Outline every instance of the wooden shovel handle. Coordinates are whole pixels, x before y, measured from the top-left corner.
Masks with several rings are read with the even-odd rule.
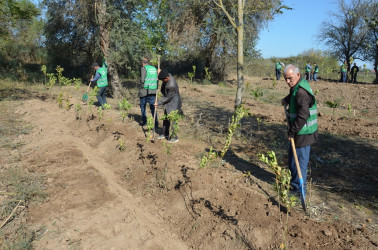
[[[89,89],[91,85],[92,81],[90,81],[86,92],[88,93]]]
[[[294,141],[294,138],[290,138],[291,145],[292,147],[293,155],[294,157],[297,170],[299,179],[302,179],[302,176],[298,160],[296,149]]]

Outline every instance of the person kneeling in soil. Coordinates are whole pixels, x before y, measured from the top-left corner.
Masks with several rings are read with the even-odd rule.
[[[300,71],[298,67],[292,64],[288,64],[284,69],[283,74],[286,82],[290,88],[290,94],[280,101],[282,105],[289,105],[290,128],[288,130],[288,135],[289,139],[294,138],[298,159],[303,180],[304,190],[306,193],[306,184],[307,170],[310,154],[311,145],[319,140],[318,139],[317,106],[314,94],[307,80],[301,78]],[[299,190],[299,179],[293,154],[292,147],[289,147],[289,168],[291,172],[291,184],[292,190],[298,192]]]
[[[159,106],[164,105],[164,114],[165,116],[169,114],[173,111],[177,110],[182,114],[181,108],[182,104],[178,85],[174,78],[167,70],[164,69],[159,71],[158,78],[160,80],[162,80],[161,93],[163,94],[163,98],[156,103],[155,101],[155,106]],[[178,142],[178,137],[174,128],[174,124],[171,124],[170,120],[165,118],[163,121],[162,134],[157,137],[159,139],[164,139],[164,138],[168,139],[168,142],[173,143]],[[172,125],[172,130],[171,135],[169,132],[170,126]]]

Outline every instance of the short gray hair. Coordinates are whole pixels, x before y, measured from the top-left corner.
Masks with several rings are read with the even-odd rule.
[[[283,74],[285,75],[290,71],[292,70],[294,74],[300,73],[300,69],[295,65],[294,64],[291,64],[287,65],[284,69]]]

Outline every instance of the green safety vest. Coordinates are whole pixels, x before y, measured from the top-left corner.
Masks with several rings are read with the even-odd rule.
[[[144,83],[144,89],[157,89],[157,85],[158,79],[157,69],[154,67],[150,65],[146,65],[144,66],[147,72],[146,77]]]
[[[298,135],[309,134],[311,134],[318,130],[317,113],[317,106],[313,92],[307,80],[303,79],[294,87],[290,101],[289,108],[290,122],[293,123],[297,116],[297,112],[296,108],[295,99],[297,92],[300,87],[304,89],[309,93],[310,93],[314,100],[314,105],[309,109],[310,113],[309,117],[307,119],[306,123],[298,133]]]
[[[95,71],[101,75],[100,77],[97,81],[97,86],[99,87],[103,87],[108,85],[107,73],[107,69],[103,67],[101,67]]]
[[[280,63],[276,63],[276,68],[277,70],[281,70],[282,67]]]
[[[310,72],[311,71],[310,67],[306,64],[305,68],[305,72]]]
[[[319,69],[317,65],[316,64],[314,72],[317,73],[318,73]]]

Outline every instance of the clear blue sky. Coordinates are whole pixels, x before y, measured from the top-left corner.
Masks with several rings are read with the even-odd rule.
[[[329,13],[337,11],[337,5],[335,0],[319,0],[315,1],[311,0],[285,0],[284,4],[294,9],[291,10],[285,10],[283,14],[276,16],[274,20],[269,23],[267,28],[260,33],[260,38],[257,45],[257,49],[261,51],[263,58],[278,57],[283,57],[294,56],[299,54],[306,50],[313,49],[325,50],[326,49],[323,44],[319,43],[317,36],[321,27],[322,22],[331,18]],[[358,66],[362,66],[365,62],[369,68],[373,68],[372,63],[368,62],[356,61]],[[353,0],[347,0],[348,3]]]

